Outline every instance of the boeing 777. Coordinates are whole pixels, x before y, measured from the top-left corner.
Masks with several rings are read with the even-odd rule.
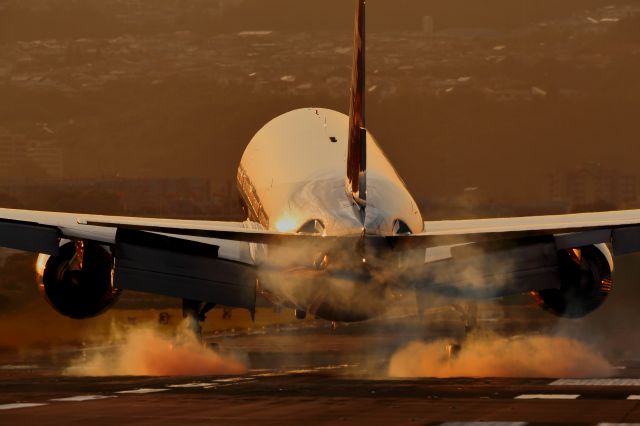
[[[542,307],[561,317],[582,317],[601,305],[610,291],[614,256],[640,250],[640,210],[546,216],[426,222],[414,199],[365,124],[365,0],[356,0],[355,33],[349,115],[322,108],[305,108],[289,112],[268,122],[252,139],[241,158],[236,181],[248,219],[244,223],[123,217],[5,209],[0,209],[0,246],[40,253],[36,267],[45,299],[61,314],[78,319],[95,316],[112,306],[123,289],[182,298],[185,312],[200,320],[214,304],[247,309],[254,315],[258,292],[277,304],[333,321],[359,321],[381,315],[399,293],[415,292],[420,301],[434,294],[471,299],[493,298],[529,292]]]

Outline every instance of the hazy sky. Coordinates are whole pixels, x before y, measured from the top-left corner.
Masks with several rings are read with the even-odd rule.
[[[11,7],[0,11],[0,91],[0,127],[17,138],[53,138],[65,151],[65,174],[70,178],[122,176],[203,176],[231,181],[245,145],[261,126],[276,115],[297,107],[322,106],[348,112],[347,102],[353,6],[353,1],[248,0],[225,8],[223,19],[208,1],[141,1],[139,7],[124,6],[120,1],[87,1],[82,3],[57,1],[55,8],[24,8],[37,2],[7,2]],[[635,174],[639,131],[634,120],[639,111],[640,40],[626,21],[594,24],[587,19],[605,19],[613,13],[624,15],[626,1],[575,0],[555,1],[471,0],[369,0],[369,72],[368,123],[417,198],[460,192],[466,187],[479,186],[495,200],[545,198],[549,173],[597,163]],[[429,39],[417,33],[423,15],[435,16],[437,34]],[[237,30],[274,29],[275,34],[261,38],[238,38]],[[281,77],[294,75],[295,83],[286,83]],[[406,39],[400,30],[415,30]]]

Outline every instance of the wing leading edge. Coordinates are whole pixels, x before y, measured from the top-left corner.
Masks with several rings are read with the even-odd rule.
[[[229,257],[224,255],[225,247],[234,248],[239,243],[278,244],[331,244],[349,239],[358,239],[360,235],[319,236],[263,230],[251,222],[234,222],[166,219],[92,215],[9,209],[0,209],[0,245],[11,248],[54,254],[58,238],[83,239],[109,244],[115,243],[116,230],[123,229],[160,233],[195,241],[221,246],[221,256]],[[617,211],[558,215],[425,222],[425,231],[417,234],[396,236],[374,236],[370,238],[387,238],[397,248],[435,247],[462,243],[513,240],[546,235],[555,235],[560,249],[613,241],[615,255],[640,251],[640,210]]]
[[[602,243],[612,243],[615,256],[640,251],[640,210],[622,210],[616,211],[571,214],[518,217],[425,222],[425,231],[408,237],[406,242],[412,245],[419,245],[421,240],[431,246],[476,242],[507,240],[548,235],[555,235],[558,248],[570,248]]]

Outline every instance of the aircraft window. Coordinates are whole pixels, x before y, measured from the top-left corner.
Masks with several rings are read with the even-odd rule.
[[[336,143],[338,141],[336,137],[332,136],[331,138],[330,136],[330,140],[332,143]]]

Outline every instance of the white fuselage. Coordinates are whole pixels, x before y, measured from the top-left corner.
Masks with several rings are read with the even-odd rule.
[[[319,220],[323,223],[326,235],[362,235],[363,229],[352,194],[347,191],[345,183],[348,128],[348,116],[339,112],[318,108],[307,108],[289,112],[276,118],[263,127],[250,142],[242,157],[239,170],[239,188],[249,211],[250,219],[259,222],[265,229],[286,232],[295,232],[308,221]],[[393,235],[394,222],[401,219],[413,233],[423,232],[423,221],[417,205],[401,179],[380,148],[372,135],[368,134],[367,143],[367,200],[365,229],[368,234]]]
[[[264,229],[283,232],[319,232],[327,236],[395,235],[398,231],[416,233],[423,231],[423,220],[416,203],[371,134],[367,134],[366,213],[363,226],[360,208],[348,189],[346,179],[348,116],[339,112],[320,108],[307,108],[292,111],[278,117],[267,124],[255,135],[244,152],[238,171],[238,186],[250,221],[259,223]],[[376,315],[384,308],[387,283],[383,270],[394,268],[385,250],[376,250],[376,256],[365,255],[354,245],[321,250],[315,247],[287,249],[271,248],[261,263],[259,278],[261,290],[276,301],[294,306],[330,320],[356,321]],[[308,223],[320,223],[321,227],[308,227]]]

